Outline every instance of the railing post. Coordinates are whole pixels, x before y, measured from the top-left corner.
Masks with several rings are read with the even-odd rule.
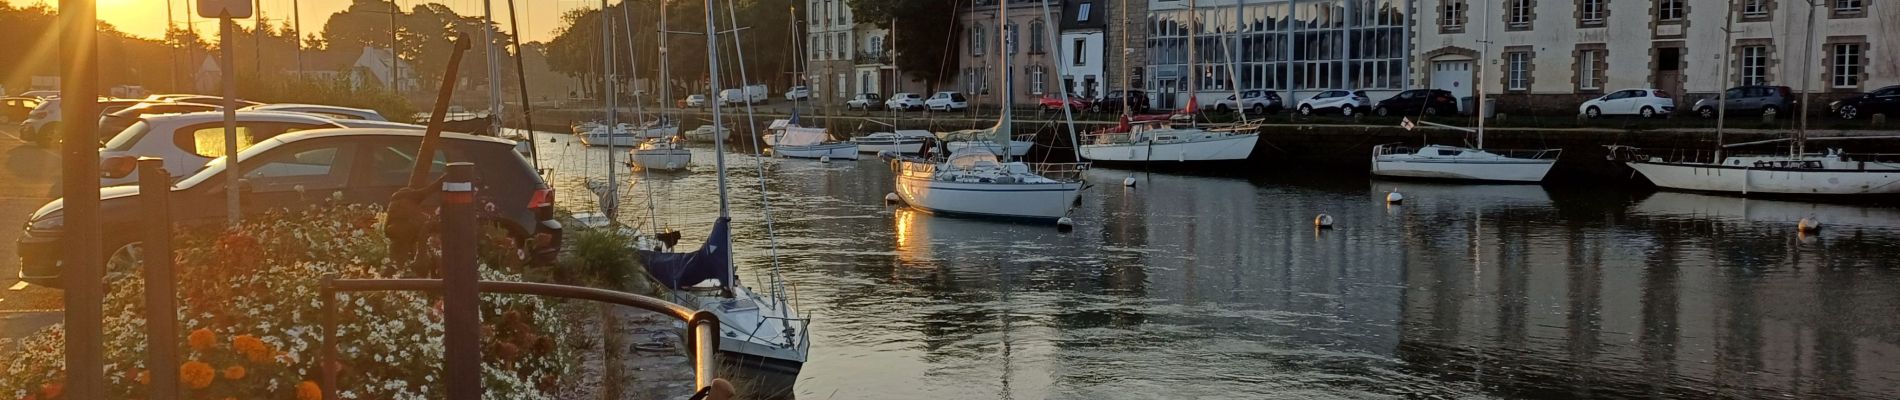
[[[150,398],[154,400],[174,400],[179,398],[179,378],[176,289],[173,267],[172,222],[169,206],[171,176],[163,167],[163,159],[144,157],[137,160],[141,198],[144,209],[145,228],[142,251],[144,294],[148,341],[146,361],[152,381]]]
[[[320,322],[322,326],[323,333],[318,365],[320,390],[323,395],[323,400],[338,400],[338,391],[336,385],[336,367],[337,363],[335,351],[336,323],[335,318],[337,293],[333,285],[337,277],[333,274],[326,274],[321,277],[320,284]]]
[[[691,335],[692,341],[688,347],[692,353],[695,372],[695,391],[711,387],[717,374],[718,331],[720,324],[716,315],[708,311],[701,311],[696,313],[687,323]]]
[[[479,340],[480,336],[480,292],[476,258],[477,233],[474,202],[475,192],[473,185],[474,163],[459,162],[448,164],[446,178],[441,189],[441,221],[440,225],[441,264],[444,287],[445,339],[445,372],[447,376],[447,398],[451,400],[480,400],[483,394],[481,377],[482,365]]]

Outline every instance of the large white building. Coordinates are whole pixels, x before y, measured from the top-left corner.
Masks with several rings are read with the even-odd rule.
[[[1432,0],[1147,0],[1146,23],[1134,23],[1146,28],[1146,59],[1141,88],[1148,90],[1155,109],[1185,108],[1190,87],[1202,105],[1233,95],[1236,89],[1272,89],[1291,101],[1330,89],[1366,90],[1373,98],[1383,98],[1414,85],[1406,79],[1412,53],[1407,33],[1415,3]]]
[[[1415,0],[1419,9],[1413,55],[1419,60],[1411,77],[1416,83],[1468,96],[1482,66],[1482,87],[1496,98],[1501,113],[1571,114],[1582,100],[1624,88],[1657,88],[1677,95],[1680,108],[1735,85],[1785,85],[1798,92],[1808,87],[1816,97],[1809,104],[1816,107],[1841,96],[1900,82],[1900,2],[1885,0],[1812,0],[1757,0]],[[1727,76],[1723,76],[1723,59],[1727,59]]]
[[[1059,59],[1059,83],[1069,91],[1070,95],[1091,98],[1099,97],[1105,94],[1110,75],[1105,74],[1105,38],[1107,25],[1106,7],[1101,3],[1114,0],[1073,0],[1065,2],[1060,18]]]

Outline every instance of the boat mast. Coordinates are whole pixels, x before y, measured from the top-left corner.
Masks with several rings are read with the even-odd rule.
[[[1234,53],[1240,40],[1238,33],[1240,29],[1236,28],[1232,33],[1232,44],[1225,40],[1222,41],[1223,50],[1223,54],[1225,58],[1225,64],[1229,77],[1230,83],[1229,87],[1234,93],[1235,104],[1234,104],[1236,115],[1240,116],[1240,123],[1244,125],[1249,123],[1244,104],[1244,99],[1237,73],[1237,69],[1234,64]]]
[[[1486,109],[1484,72],[1488,67],[1488,50],[1491,43],[1488,39],[1490,31],[1489,7],[1485,7],[1487,14],[1480,39],[1481,47],[1479,59],[1476,66],[1477,70],[1475,78],[1477,82],[1471,86],[1477,94],[1475,109],[1477,117],[1477,139],[1476,148],[1481,151],[1484,147],[1483,141],[1486,123],[1485,113]]]
[[[1128,29],[1121,29],[1121,50],[1120,54],[1122,71],[1118,72],[1121,77],[1122,84],[1121,103],[1121,112],[1124,118],[1130,116],[1129,106],[1130,88],[1131,83],[1128,62],[1129,56],[1133,50],[1129,45]],[[1128,0],[1121,0],[1121,26],[1125,28],[1128,24]]]
[[[537,172],[541,170],[538,154],[538,140],[536,140],[536,131],[532,122],[532,111],[529,101],[529,97],[523,58],[526,50],[520,44],[520,32],[514,0],[508,0],[510,15],[511,32],[515,34],[511,37],[516,54],[515,61],[517,79],[520,85],[519,94],[523,108],[524,124],[527,128],[525,134],[529,141],[530,155],[533,165]]]
[[[611,21],[608,0],[601,0],[602,7],[600,16],[602,32],[603,94],[606,116],[603,126],[605,132],[607,171],[606,204],[603,204],[603,213],[611,220],[617,215],[618,203],[616,164],[613,143],[616,114],[614,78],[614,65]]]
[[[1732,31],[1734,20],[1734,2],[1730,1],[1726,8],[1724,25],[1720,28],[1724,33],[1721,67],[1719,82],[1726,82],[1729,78],[1730,74],[1729,70],[1732,57]],[[1717,145],[1713,161],[1719,165],[1722,161],[1725,138],[1725,129],[1727,90],[1723,88],[1718,94],[1716,123]]]
[[[628,56],[630,64],[630,79],[636,88],[633,96],[638,127],[644,129],[647,123],[646,116],[644,112],[642,97],[638,88],[639,77],[636,51],[634,47],[634,26],[631,22],[629,5],[622,3],[623,21],[626,27],[624,30],[628,32]]]
[[[1203,75],[1198,69],[1198,53],[1197,48],[1198,32],[1201,28],[1198,17],[1199,11],[1195,0],[1188,0],[1187,6],[1188,10],[1188,55],[1187,66],[1190,81],[1187,89],[1188,101],[1182,107],[1198,107],[1197,100],[1197,91]],[[1187,110],[1190,114],[1190,125],[1194,122],[1193,115],[1198,114],[1198,110]]]
[[[995,53],[1000,56],[998,77],[1001,81],[999,87],[998,95],[1001,111],[998,125],[993,130],[991,141],[1000,145],[1004,151],[1001,159],[1008,161],[1009,157],[1013,152],[1011,140],[1013,135],[1011,104],[1011,77],[1012,73],[1010,60],[1011,56],[1008,51],[1010,43],[1009,37],[1010,31],[1007,18],[1008,1],[997,1],[997,31],[998,46]]]
[[[723,120],[721,116],[721,104],[717,101],[709,101],[711,105],[711,115],[715,133],[714,137],[717,180],[717,188],[719,195],[719,219],[730,219],[730,211],[725,156],[725,137],[716,133],[723,130]],[[706,22],[705,26],[707,39],[708,74],[710,89],[715,92],[721,87],[718,71],[717,30],[715,23],[715,0],[706,0],[705,9]],[[736,284],[736,272],[731,256],[726,257],[727,285]],[[731,252],[731,234],[726,234],[725,241],[726,251]],[[731,296],[731,291],[726,292]]]
[[[1079,142],[1075,134],[1076,132],[1068,88],[1067,84],[1057,84],[1063,105],[1062,109],[1072,146],[1079,146]],[[1061,22],[1053,16],[1048,0],[1043,0],[1041,3],[1045,21],[1059,26]],[[1046,38],[1035,38],[1039,40],[1045,39],[1052,45],[1060,49],[1063,44],[1056,35],[1055,30],[1045,29]],[[1058,56],[1056,60],[1058,79],[1067,75],[1066,63],[1061,56],[1062,51],[1058,51]],[[1081,162],[1080,151],[1075,151],[1074,156],[1077,163]],[[1073,51],[1087,51],[1082,47],[1078,47]],[[1048,82],[1045,76],[1044,83]]]
[[[763,161],[759,135],[748,134],[751,138],[755,161],[759,163],[759,175],[761,211],[766,227],[767,236],[771,242],[768,248],[771,264],[769,287],[775,300],[781,301],[785,299],[782,281],[776,255],[776,241],[774,231],[774,221],[767,195]],[[732,0],[727,0],[729,20],[732,26],[733,38],[742,87],[749,83],[746,73],[742,47],[738,36],[739,28],[736,13],[736,3]],[[747,100],[746,111],[748,128],[757,127],[751,102]],[[776,307],[780,312],[780,317],[790,319],[791,315],[788,307],[781,305]],[[714,136],[724,136],[715,131]]]
[[[484,16],[484,27],[483,31],[484,45],[483,49],[486,56],[490,106],[489,113],[489,134],[493,136],[500,136],[501,128],[501,115],[503,111],[501,88],[500,62],[496,51],[494,38],[497,27],[493,14],[492,0],[483,0]]]
[[[662,101],[662,110],[660,117],[663,125],[672,120],[666,110],[666,103],[674,100],[671,96],[670,66],[668,33],[667,29],[668,23],[668,0],[659,0],[660,6],[660,14],[658,34],[658,48],[660,60],[660,82]],[[715,100],[708,98],[708,102]],[[678,124],[675,120],[671,123]]]
[[[1801,75],[1803,84],[1800,102],[1800,120],[1792,148],[1792,156],[1797,159],[1803,156],[1807,132],[1809,101],[1809,96],[1813,79],[1811,74],[1813,47],[1812,39],[1814,35],[1815,15],[1814,8],[1818,6],[1814,0],[1807,0],[1808,6],[1807,10],[1808,18],[1806,26],[1806,35],[1803,42],[1804,52]]]
[[[745,68],[745,60],[743,56],[743,48],[740,41],[739,30],[736,14],[736,4],[731,0],[727,0],[729,19],[731,24],[732,40],[734,44],[740,86],[744,92],[750,84]],[[743,93],[745,99],[745,110],[748,128],[757,126],[752,104],[749,93]],[[753,149],[759,148],[758,135],[750,135],[752,139]],[[715,131],[713,135],[720,136],[719,132]]]

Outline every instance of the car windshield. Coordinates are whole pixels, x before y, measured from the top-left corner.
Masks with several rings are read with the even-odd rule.
[[[147,135],[151,128],[148,122],[140,120],[115,135],[105,144],[104,149],[110,151],[128,151],[145,136]]]

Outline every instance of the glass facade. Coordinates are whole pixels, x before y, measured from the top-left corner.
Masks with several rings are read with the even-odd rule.
[[[1406,84],[1406,0],[1242,1],[1238,5],[1202,6],[1195,10],[1151,10],[1148,19],[1148,60],[1145,77],[1147,89],[1160,94],[1184,92],[1194,83],[1201,92],[1261,89],[1288,90],[1345,89],[1403,89]],[[1197,56],[1196,71],[1188,71],[1189,37],[1194,37]],[[1161,95],[1163,105],[1174,102]],[[1172,0],[1160,4],[1180,4]],[[1229,64],[1237,70],[1229,73]]]

